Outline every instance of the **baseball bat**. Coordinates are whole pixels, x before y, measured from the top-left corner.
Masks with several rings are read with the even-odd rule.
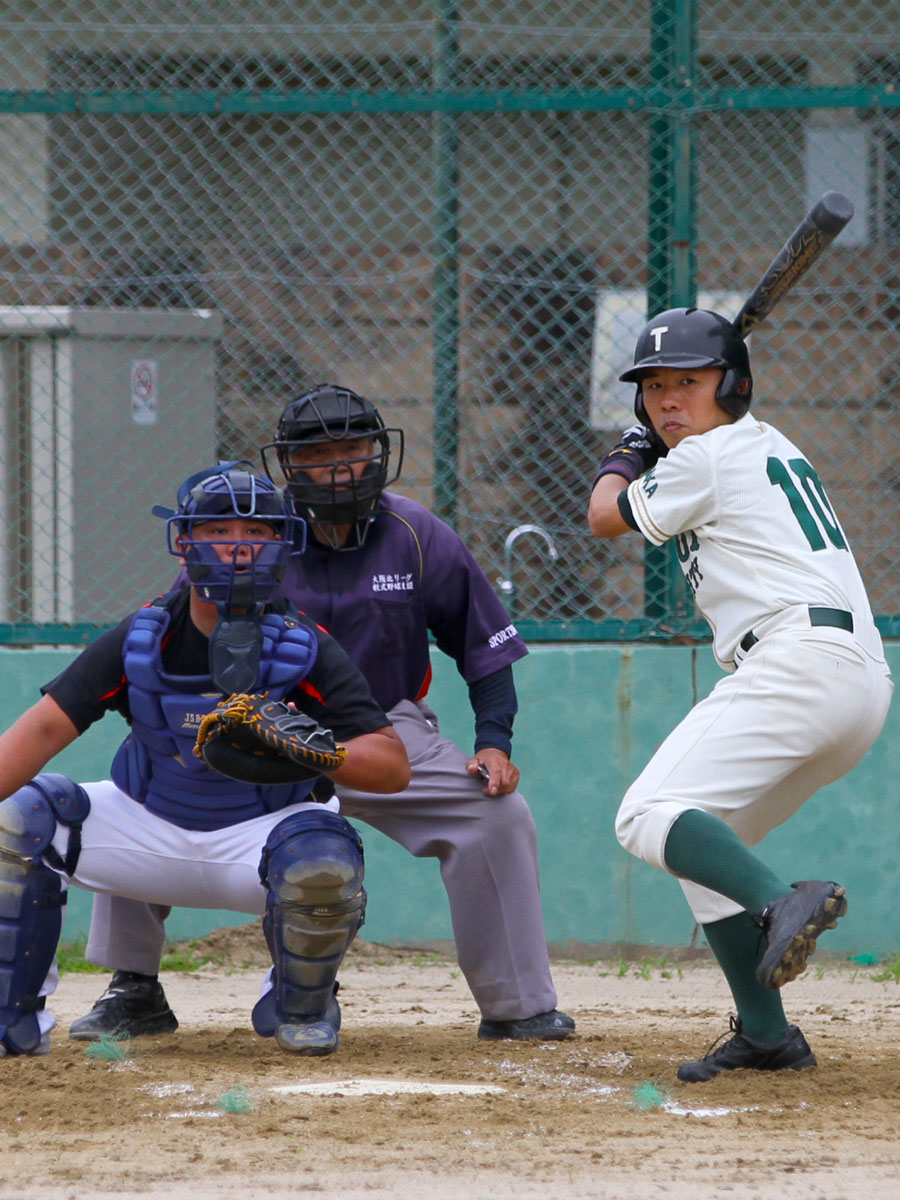
[[[818,201],[791,234],[749,295],[733,322],[734,330],[741,339],[746,338],[772,310],[777,303],[805,274],[822,253],[850,221],[854,213],[853,203],[840,192],[827,191]]]

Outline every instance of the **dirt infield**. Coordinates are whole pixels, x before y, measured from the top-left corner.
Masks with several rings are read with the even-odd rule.
[[[120,1060],[103,1059],[65,1036],[66,1024],[87,1009],[103,987],[104,976],[65,975],[52,1005],[60,1020],[50,1057],[0,1062],[3,1150],[0,1160],[0,1200],[131,1200],[136,1197],[263,1200],[312,1193],[337,1198],[647,1197],[812,1200],[893,1200],[900,1192],[900,984],[873,980],[878,970],[819,954],[807,974],[785,993],[791,1017],[802,1026],[819,1058],[819,1067],[802,1073],[730,1075],[705,1085],[678,1085],[673,1074],[679,1060],[700,1054],[727,1025],[728,997],[708,959],[555,962],[560,1004],[578,1019],[577,1036],[557,1044],[486,1043],[476,1040],[476,1009],[453,961],[358,942],[341,971],[344,1026],[339,1053],[324,1059],[293,1059],[251,1032],[247,1015],[258,993],[260,966],[214,966],[189,974],[167,974],[162,979],[182,1027],[172,1036],[135,1040]],[[263,963],[263,946],[255,926],[211,938],[231,964]]]

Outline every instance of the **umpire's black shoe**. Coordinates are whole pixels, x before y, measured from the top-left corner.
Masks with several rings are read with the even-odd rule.
[[[483,1018],[479,1024],[478,1037],[485,1040],[563,1040],[575,1031],[575,1022],[571,1017],[554,1009],[528,1018],[505,1020],[491,1020]]]
[[[178,1027],[176,1016],[169,1006],[162,986],[158,981],[123,971],[116,971],[107,989],[94,1005],[89,1013],[73,1022],[69,1030],[69,1037],[78,1040],[88,1040],[102,1036],[127,1035],[131,1037],[169,1033],[174,1032]]]
[[[756,1041],[742,1034],[740,1018],[731,1017],[730,1028],[734,1035],[716,1048],[711,1048],[703,1058],[682,1064],[676,1071],[677,1078],[684,1082],[704,1082],[727,1070],[746,1069],[763,1071],[800,1070],[816,1065],[816,1058],[799,1028],[793,1025],[789,1025],[781,1040],[773,1045]]]
[[[755,919],[765,933],[768,945],[756,969],[757,978],[762,985],[770,989],[777,989],[798,977],[806,968],[807,958],[815,951],[817,939],[824,931],[835,927],[839,918],[847,912],[846,889],[833,882],[805,881],[792,884],[793,892],[770,903]]]

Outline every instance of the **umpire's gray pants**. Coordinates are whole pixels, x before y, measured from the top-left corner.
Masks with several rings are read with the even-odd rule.
[[[405,791],[392,795],[377,795],[338,788],[342,815],[378,829],[418,857],[437,857],[448,898],[459,965],[483,1016],[497,1021],[526,1017],[556,1008],[557,998],[552,981],[541,907],[535,825],[525,799],[518,791],[491,799],[483,794],[483,782],[466,774],[467,754],[439,733],[435,716],[427,705],[403,701],[387,714],[406,747],[412,770],[411,782]],[[156,974],[165,938],[164,923],[171,909],[97,893],[86,954],[89,961],[109,968]],[[377,897],[378,880],[371,881]]]

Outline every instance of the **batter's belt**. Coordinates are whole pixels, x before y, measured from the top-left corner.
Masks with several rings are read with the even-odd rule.
[[[852,613],[843,610],[821,607],[808,606],[810,627],[831,627],[838,628],[850,633],[854,633],[854,621]],[[751,630],[741,640],[739,644],[740,649],[746,653],[760,640]]]

